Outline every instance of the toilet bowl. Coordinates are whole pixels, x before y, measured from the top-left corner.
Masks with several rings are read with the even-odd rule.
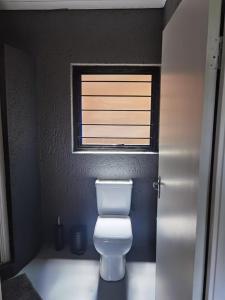
[[[97,251],[101,254],[100,265],[100,274],[103,279],[109,281],[115,281],[119,280],[123,278],[125,274],[125,256],[129,251],[131,247],[133,238],[130,218],[126,216],[100,216],[97,220],[94,233],[94,244]]]
[[[94,246],[101,256],[100,261],[100,274],[102,278],[107,281],[117,281],[122,279],[125,274],[125,267],[126,263],[125,256],[131,248],[133,239],[131,221],[129,215],[131,200],[132,180],[113,181],[101,180],[96,180],[96,189],[98,213],[99,213],[95,227],[93,238]]]

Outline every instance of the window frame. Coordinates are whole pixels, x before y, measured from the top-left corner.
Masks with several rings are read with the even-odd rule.
[[[78,65],[72,64],[72,100],[72,126],[73,152],[86,151],[94,151],[99,152],[99,151],[128,152],[158,152],[159,117],[160,95],[160,67],[156,66],[142,66],[120,65]],[[131,75],[138,74],[142,75],[143,74],[152,75],[152,83],[151,106],[151,123],[150,130],[153,132],[149,134],[151,140],[150,145],[84,145],[81,143],[82,131],[82,109],[81,80],[81,76],[84,74],[126,74]]]

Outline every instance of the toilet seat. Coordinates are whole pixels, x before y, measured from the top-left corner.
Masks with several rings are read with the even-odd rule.
[[[132,240],[132,230],[130,217],[126,216],[109,216],[105,215],[103,216],[99,216],[96,223],[94,234],[95,239],[100,240],[107,242],[113,241],[111,242],[116,243],[123,243],[128,240]]]

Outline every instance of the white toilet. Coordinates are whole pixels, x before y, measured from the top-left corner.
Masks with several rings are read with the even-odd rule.
[[[133,182],[130,180],[96,180],[96,184],[97,204],[99,217],[98,218],[95,227],[93,239],[96,250],[101,254],[100,265],[100,274],[102,278],[107,281],[117,281],[122,279],[125,274],[125,265],[126,263],[125,256],[129,251],[131,247],[133,238],[132,232],[131,221],[129,216],[131,201],[131,195]]]

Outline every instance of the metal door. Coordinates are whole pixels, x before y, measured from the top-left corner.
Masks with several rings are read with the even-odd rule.
[[[193,299],[200,300],[202,296],[202,284],[204,273],[204,258],[207,204],[209,184],[213,124],[219,41],[219,32],[221,1],[213,0],[183,0],[165,29],[163,36],[161,95],[160,119],[159,156],[159,174],[161,178],[160,188],[161,192],[158,201],[157,232],[156,296],[156,300],[189,300]]]

